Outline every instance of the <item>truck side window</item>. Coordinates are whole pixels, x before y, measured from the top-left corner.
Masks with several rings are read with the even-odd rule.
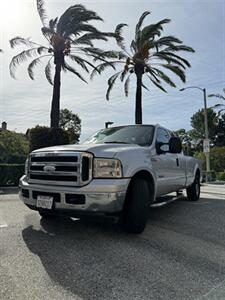
[[[159,143],[165,143],[168,145],[164,145],[160,148],[164,151],[169,151],[169,142],[170,136],[168,132],[164,129],[162,128],[158,128],[157,131],[156,138],[156,142]]]

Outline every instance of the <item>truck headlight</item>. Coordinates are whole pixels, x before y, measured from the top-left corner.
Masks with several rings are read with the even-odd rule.
[[[98,158],[94,158],[94,178],[121,178],[122,176],[122,169],[121,162],[117,159],[112,159]]]
[[[25,164],[25,168],[24,173],[25,171],[25,175],[28,175],[28,171],[29,165],[28,159],[26,159]]]

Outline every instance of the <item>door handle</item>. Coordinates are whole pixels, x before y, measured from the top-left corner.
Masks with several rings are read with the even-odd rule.
[[[180,159],[176,158],[176,164],[179,168],[179,160]]]

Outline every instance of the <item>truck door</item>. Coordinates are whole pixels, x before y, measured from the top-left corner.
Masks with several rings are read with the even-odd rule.
[[[168,152],[163,152],[165,153],[160,154],[156,151],[154,155],[153,153],[151,158],[153,167],[154,168],[157,179],[157,191],[156,196],[158,197],[174,191],[175,180],[174,175],[175,177],[176,158],[176,155],[173,154]],[[161,143],[166,144],[160,147],[164,151],[169,151],[169,144],[170,134],[166,129],[159,127],[158,129],[157,127],[156,138],[156,144]]]

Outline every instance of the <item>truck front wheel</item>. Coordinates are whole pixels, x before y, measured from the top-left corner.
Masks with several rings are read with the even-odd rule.
[[[196,173],[194,182],[193,182],[191,186],[186,189],[187,195],[188,200],[195,201],[199,200],[200,196],[200,177],[199,173]]]
[[[143,232],[145,228],[148,219],[151,200],[151,193],[148,182],[141,178],[134,178],[131,183],[127,194],[124,208],[123,213],[123,225],[126,231],[138,234]]]

